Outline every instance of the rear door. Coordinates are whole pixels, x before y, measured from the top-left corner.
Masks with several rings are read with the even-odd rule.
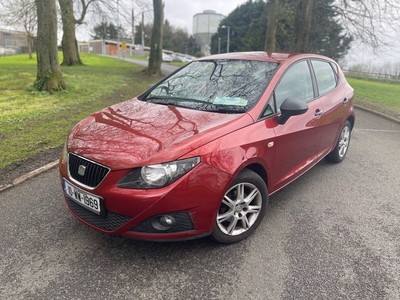
[[[337,66],[334,64],[328,61],[317,59],[311,59],[312,68],[315,75],[318,95],[322,105],[322,113],[320,121],[323,131],[321,138],[320,148],[323,153],[328,153],[335,144],[340,130],[344,122],[344,120],[348,103],[347,94],[343,87],[339,85],[337,73]]]

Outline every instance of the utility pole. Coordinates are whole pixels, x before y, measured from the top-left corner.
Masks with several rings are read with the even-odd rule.
[[[103,22],[103,37],[102,52],[103,56],[104,54],[108,54],[106,52],[106,45],[105,47],[106,43],[105,41],[107,38],[107,25],[106,20],[104,16],[104,15],[102,16]]]
[[[130,55],[132,55],[132,48],[134,47],[135,43],[135,37],[134,28],[135,30],[134,23],[134,9],[132,9],[132,43],[130,49]]]
[[[230,36],[230,26],[227,26],[227,53],[229,53]]]
[[[142,35],[141,33],[142,43],[143,50],[144,52],[145,43],[144,45],[145,41],[144,26],[144,12],[142,12]]]
[[[135,18],[134,11],[132,8],[132,44],[135,45]]]
[[[119,0],[117,0],[117,47],[118,59],[120,59],[120,31],[119,14]]]

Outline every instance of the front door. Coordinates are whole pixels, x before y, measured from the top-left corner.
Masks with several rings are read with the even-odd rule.
[[[290,98],[296,98],[306,102],[309,108],[305,114],[291,117],[285,124],[281,125],[276,122],[275,131],[276,136],[274,169],[273,190],[281,188],[296,178],[314,165],[319,160],[321,155],[320,146],[322,131],[320,120],[322,109],[322,105],[320,99],[316,99],[314,95],[314,90],[309,65],[307,59],[293,64],[285,73],[275,89],[274,93],[277,111],[280,112],[279,108],[285,99]]]

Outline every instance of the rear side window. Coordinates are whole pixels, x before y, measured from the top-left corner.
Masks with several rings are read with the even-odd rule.
[[[319,92],[319,96],[327,93],[336,87],[337,83],[337,78],[336,74],[332,68],[330,63],[328,62],[317,60],[311,60],[314,71],[318,87]]]

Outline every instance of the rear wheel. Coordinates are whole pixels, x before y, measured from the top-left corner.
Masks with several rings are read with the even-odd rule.
[[[265,214],[268,201],[268,194],[266,185],[263,179],[256,173],[250,170],[245,169],[236,177],[232,184],[223,197],[220,207],[218,211],[214,230],[212,234],[212,238],[217,241],[223,243],[233,243],[238,242],[244,239],[254,232],[261,222]]]
[[[326,156],[326,160],[330,161],[331,162],[338,163],[342,161],[345,157],[350,143],[351,133],[351,125],[349,121],[346,121],[342,129],[340,134],[336,145],[332,152],[330,153]]]

